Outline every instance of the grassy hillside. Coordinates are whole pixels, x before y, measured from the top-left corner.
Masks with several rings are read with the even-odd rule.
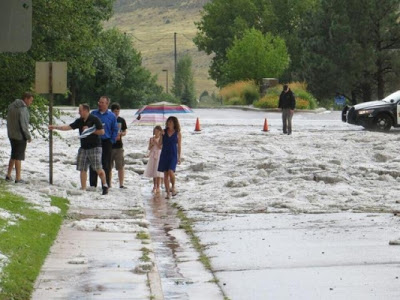
[[[193,58],[193,67],[197,96],[206,89],[208,92],[216,91],[215,82],[209,79],[208,70],[210,64],[211,58],[204,53],[198,51],[192,40],[197,32],[194,22],[200,20],[200,12],[203,5],[209,1],[207,0],[117,0],[115,4],[115,12],[113,17],[106,25],[107,28],[112,27],[116,27],[130,36],[135,48],[141,52],[143,60],[143,65],[147,68],[154,74],[158,75],[158,83],[164,87],[166,86],[166,72],[161,71],[164,69],[168,70],[169,89],[172,85],[172,79],[174,72],[174,32],[177,32],[177,49],[178,61],[180,56],[187,53]]]

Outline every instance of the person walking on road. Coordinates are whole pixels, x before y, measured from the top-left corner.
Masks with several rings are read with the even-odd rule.
[[[81,146],[78,151],[77,162],[77,169],[80,173],[81,189],[86,191],[87,171],[89,166],[93,169],[100,178],[102,183],[102,194],[104,195],[108,193],[108,185],[106,181],[106,176],[101,164],[102,151],[102,147],[100,136],[104,134],[104,130],[100,119],[90,113],[90,108],[88,104],[81,104],[79,107],[79,112],[80,118],[77,119],[69,125],[49,125],[48,130],[60,130],[65,131],[79,128]]]
[[[111,183],[110,180],[111,163],[112,146],[116,141],[117,136],[119,131],[116,117],[108,108],[110,103],[110,99],[106,96],[101,96],[98,102],[98,109],[91,112],[94,116],[98,117],[103,125],[104,133],[101,137],[102,149],[102,166],[106,174],[106,180],[109,187]],[[89,176],[90,186],[93,187],[97,187],[97,175],[96,171],[91,168]]]
[[[159,172],[164,172],[164,181],[165,189],[167,194],[166,199],[170,199],[172,193],[174,197],[177,193],[175,189],[175,175],[176,165],[181,163],[181,140],[182,142],[181,130],[179,122],[177,118],[171,115],[166,122],[166,128],[164,129],[162,138],[160,140],[161,151],[158,169]],[[170,185],[170,181],[171,183],[171,188]]]
[[[158,125],[153,128],[153,136],[149,140],[148,148],[149,154],[149,159],[144,173],[144,177],[153,178],[153,186],[152,193],[160,193],[160,185],[161,181],[164,176],[163,172],[158,172],[159,161],[160,157],[161,149],[162,130],[161,126]]]
[[[125,163],[124,158],[124,150],[123,148],[122,137],[127,134],[127,125],[125,119],[119,116],[120,112],[120,105],[117,103],[113,103],[111,106],[111,111],[113,112],[117,119],[118,130],[118,134],[116,138],[116,142],[112,146],[111,162],[110,175],[110,184],[112,180],[112,169],[115,162],[115,167],[118,173],[119,185],[122,189],[126,188],[124,185],[124,167]]]
[[[291,135],[292,131],[292,118],[293,116],[296,103],[295,97],[293,93],[290,89],[288,85],[284,85],[283,90],[280,95],[278,107],[282,110],[282,111],[283,133],[286,134]]]
[[[12,172],[15,166],[16,175],[15,178],[15,183],[24,183],[25,181],[21,179],[21,169],[22,161],[25,160],[25,154],[27,142],[31,142],[31,135],[29,131],[29,121],[30,117],[28,108],[32,103],[34,99],[31,93],[27,92],[23,94],[22,99],[17,99],[8,106],[7,123],[7,131],[11,146],[11,155],[8,166],[7,174],[5,178],[7,182],[12,180]]]

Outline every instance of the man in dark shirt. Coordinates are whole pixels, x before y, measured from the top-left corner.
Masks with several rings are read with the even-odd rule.
[[[104,195],[108,193],[108,187],[104,170],[102,168],[101,159],[102,149],[100,136],[104,134],[104,130],[100,119],[90,114],[90,107],[86,104],[81,104],[79,107],[79,113],[81,117],[77,119],[69,125],[49,125],[49,130],[60,130],[65,131],[79,128],[81,142],[81,146],[78,151],[77,162],[77,168],[80,172],[81,189],[86,191],[87,172],[89,165],[93,168],[101,179],[102,185],[102,194]]]
[[[116,143],[112,145],[111,161],[110,178],[110,183],[112,178],[112,168],[115,162],[115,167],[118,173],[119,184],[120,188],[125,188],[124,183],[124,167],[125,163],[124,158],[124,152],[122,140],[122,137],[127,134],[127,127],[125,119],[119,116],[120,112],[120,105],[117,103],[113,103],[111,106],[111,110],[117,118],[117,123],[119,130],[118,134],[116,138]]]
[[[284,85],[283,90],[280,95],[278,107],[281,108],[282,112],[283,132],[285,134],[291,135],[292,131],[292,118],[293,116],[296,103],[295,97],[293,93],[290,89],[288,85]]]

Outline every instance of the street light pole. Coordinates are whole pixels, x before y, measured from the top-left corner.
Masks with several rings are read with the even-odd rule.
[[[166,69],[161,70],[164,72],[166,72],[166,93],[169,93],[168,86],[168,70]]]
[[[178,33],[174,32],[174,75],[176,78],[177,66],[177,34]]]

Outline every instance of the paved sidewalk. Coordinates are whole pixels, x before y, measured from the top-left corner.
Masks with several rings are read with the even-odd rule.
[[[53,247],[50,254],[47,258],[35,286],[35,291],[31,299],[150,299],[151,292],[147,283],[148,278],[146,273],[140,271],[140,262],[142,243],[136,238],[136,234],[132,232],[103,232],[100,227],[103,223],[118,222],[118,218],[126,221],[129,216],[122,211],[103,211],[86,209],[80,212],[80,219],[93,220],[99,231],[83,229],[78,226],[71,226],[76,221],[70,220],[65,222]]]
[[[69,213],[72,218],[65,221],[36,282],[32,300],[63,299],[141,299],[161,300],[165,299],[194,300],[218,300],[224,298],[211,273],[199,262],[199,253],[193,248],[190,240],[183,229],[179,229],[179,221],[176,217],[176,210],[163,198],[151,198],[146,194],[145,211],[140,210],[83,209],[71,208]],[[143,261],[143,248],[150,250],[147,254],[149,261]],[[137,236],[139,232],[149,234],[151,239]]]

